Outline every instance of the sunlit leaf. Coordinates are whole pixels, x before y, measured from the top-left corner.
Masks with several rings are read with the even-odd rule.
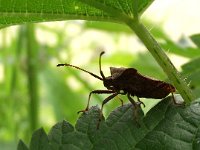
[[[32,138],[30,144],[30,150],[49,150],[50,148],[50,147],[49,143],[48,138],[44,130],[42,129],[43,128],[39,129],[33,133]]]
[[[154,0],[144,0],[136,1],[130,0],[126,1],[122,0],[117,1],[113,0],[102,1],[98,0],[64,0],[60,1],[56,0],[47,0],[49,1],[41,0],[43,1],[35,0],[28,1],[24,0],[9,0],[7,1],[1,1],[0,10],[0,26],[2,27],[11,25],[16,24],[21,24],[27,22],[41,22],[45,21],[66,20],[72,20],[77,19],[86,20],[84,19],[91,20],[99,20],[121,22],[116,14],[116,12],[119,14],[123,14],[132,17],[136,8],[137,14],[140,14],[145,11],[145,10]],[[105,8],[112,11],[108,12],[101,10]],[[98,8],[91,7],[94,5],[100,7]],[[134,7],[136,3],[138,7]]]
[[[28,150],[28,148],[21,139],[18,144],[17,150]]]

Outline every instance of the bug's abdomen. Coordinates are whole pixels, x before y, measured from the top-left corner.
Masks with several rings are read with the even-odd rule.
[[[138,79],[140,80],[133,78],[125,80],[118,82],[114,82],[116,87],[117,88],[124,91],[124,92],[129,93],[133,96],[135,96],[143,98],[151,98],[160,99],[165,97],[169,94],[173,92],[175,92],[175,88],[172,85],[162,81],[150,79],[142,78]]]
[[[149,86],[147,85],[141,89],[137,89],[134,94],[139,97],[148,98],[152,98],[159,99],[164,98],[168,95],[173,92],[175,92],[175,88],[170,84],[160,81],[157,81],[157,85],[156,83],[155,86]]]

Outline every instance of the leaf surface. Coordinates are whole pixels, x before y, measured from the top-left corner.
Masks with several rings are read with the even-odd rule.
[[[23,141],[20,140],[17,147],[17,150],[28,150],[28,148]]]
[[[108,0],[104,1],[100,0],[61,0],[63,1],[57,0],[30,0],[32,1],[24,0],[0,0],[0,27],[9,26],[9,25],[26,23],[29,22],[41,22],[48,21],[71,20],[77,19],[84,20],[96,20],[116,22],[122,22],[116,14],[116,12],[119,14],[124,14],[124,16],[133,16],[134,13],[141,15],[148,7],[154,0],[117,0]],[[111,10],[110,13],[101,10],[104,8]],[[92,7],[98,5],[99,8]]]
[[[41,127],[40,129],[39,129],[33,133],[32,138],[30,144],[30,150],[50,150],[50,146],[49,143],[48,138],[45,132]]]
[[[48,135],[49,142],[52,146],[50,147],[56,150],[61,149],[69,149],[73,150],[88,149],[94,150],[101,149],[112,149],[116,150],[131,149],[154,149],[158,150],[167,149],[179,150],[184,149],[191,150],[195,149],[195,150],[199,149],[200,133],[199,129],[200,125],[200,100],[197,100],[189,106],[180,106],[174,105],[170,97],[164,99],[149,111],[145,117],[140,109],[138,112],[138,117],[140,118],[136,122],[133,116],[133,107],[130,103],[118,108],[111,113],[107,119],[101,122],[99,130],[96,129],[99,116],[99,107],[92,107],[89,111],[84,114],[80,116],[75,126],[75,128],[67,122],[65,121],[58,123],[53,127]],[[48,142],[43,145],[48,147]],[[32,140],[36,139],[38,138],[34,138]]]

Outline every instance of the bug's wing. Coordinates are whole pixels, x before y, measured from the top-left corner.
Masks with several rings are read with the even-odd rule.
[[[129,79],[134,76],[137,72],[137,70],[133,68],[115,68],[118,69],[114,72],[112,73],[114,74],[111,74],[114,80],[115,79]]]
[[[121,76],[121,74],[128,68],[120,68],[110,67],[110,71],[112,78],[116,79],[117,78],[120,76]]]
[[[130,76],[128,75],[133,75],[138,71],[136,69],[132,68],[125,68],[121,67],[121,68],[110,67],[110,69],[111,75],[113,79],[116,79],[123,76],[125,78],[128,76],[126,75]]]

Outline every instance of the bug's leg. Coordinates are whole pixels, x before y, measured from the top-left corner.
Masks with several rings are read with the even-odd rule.
[[[131,102],[134,107],[133,113],[135,113],[133,115],[137,123],[139,122],[138,114],[138,110],[140,106],[141,105],[139,105],[135,102],[133,98],[132,99],[130,93],[128,93],[127,96],[130,102]],[[139,125],[139,124],[138,123],[138,125]]]
[[[174,104],[177,104],[173,93],[171,93],[172,95],[172,97]]]
[[[138,105],[133,99],[133,97],[132,99],[129,93],[128,92],[127,96],[129,100],[135,108],[139,106]]]
[[[91,91],[88,98],[87,105],[85,109],[77,112],[78,113],[83,112],[83,113],[87,111],[88,111],[89,107],[90,99],[92,94],[107,94],[116,93],[114,91],[108,90],[93,90],[95,91]]]
[[[137,98],[140,105],[142,104],[145,108],[145,105],[139,98],[138,96]]]
[[[114,98],[114,97],[118,95],[118,93],[115,93],[111,95],[106,98],[102,103],[101,110],[100,108],[100,113],[99,120],[97,124],[97,129],[99,129],[99,126],[103,116],[103,106],[108,102]]]
[[[128,93],[123,91],[122,92],[118,92],[118,94],[122,95],[126,95]],[[119,101],[120,99],[121,105],[122,107],[123,105],[123,99],[122,99],[118,96]]]

